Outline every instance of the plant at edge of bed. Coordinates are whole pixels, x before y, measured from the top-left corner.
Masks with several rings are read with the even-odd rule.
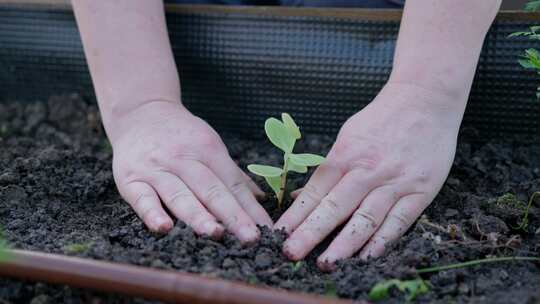
[[[525,49],[525,52],[518,61],[521,66],[526,69],[532,69],[536,71],[536,73],[540,75],[540,53],[537,49],[533,48]],[[536,25],[532,26],[526,31],[515,32],[509,35],[509,37],[527,37],[532,40],[540,40],[540,25]],[[540,11],[540,0],[535,0],[527,3],[524,9],[526,11],[531,12]],[[540,87],[538,85],[536,95],[538,100],[540,98]]]
[[[10,255],[6,241],[2,238],[2,233],[0,230],[0,263],[4,262],[10,259]]]
[[[283,159],[283,167],[281,168],[267,165],[251,164],[247,166],[248,170],[256,175],[264,177],[268,184],[275,193],[278,201],[278,208],[281,208],[286,187],[287,173],[291,171],[299,173],[306,173],[308,168],[320,165],[326,159],[319,155],[307,153],[303,153],[297,154],[293,153],[294,146],[297,140],[301,138],[301,134],[299,128],[290,115],[286,113],[282,113],[282,121],[272,117],[267,119],[264,126],[266,134],[270,141],[274,145],[284,152]]]

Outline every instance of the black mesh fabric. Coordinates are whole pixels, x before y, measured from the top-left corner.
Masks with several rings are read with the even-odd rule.
[[[167,18],[174,52],[180,70],[184,103],[195,113],[206,119],[219,130],[236,132],[248,135],[260,134],[263,122],[269,116],[285,111],[293,115],[306,132],[334,134],[348,117],[370,102],[384,84],[389,74],[399,25],[397,20],[376,21],[334,16],[305,16],[261,14],[246,12],[184,12],[177,10],[168,12]],[[91,100],[95,98],[73,14],[69,9],[0,6],[0,100],[18,100],[22,101],[45,100],[52,94],[77,92]],[[537,135],[540,115],[540,102],[536,101],[535,90],[539,80],[534,72],[522,69],[515,61],[524,49],[535,46],[539,42],[521,38],[509,39],[507,35],[537,22],[528,17],[520,21],[497,20],[488,34],[481,57],[464,123],[464,128],[473,127],[486,139],[516,133]]]

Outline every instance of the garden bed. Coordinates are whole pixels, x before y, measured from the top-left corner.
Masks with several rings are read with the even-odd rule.
[[[540,191],[540,145],[529,138],[479,143],[474,131],[465,130],[461,137],[454,166],[441,192],[416,225],[382,257],[367,263],[355,258],[342,261],[333,273],[322,273],[316,268],[315,259],[327,243],[320,246],[302,263],[290,263],[281,253],[282,234],[262,229],[262,238],[254,247],[244,248],[229,234],[221,242],[199,237],[179,221],[168,235],[151,234],[116,191],[111,170],[112,151],[102,130],[96,106],[85,102],[75,95],[50,98],[47,103],[0,103],[0,222],[5,237],[13,248],[36,250],[167,269],[174,269],[255,284],[346,298],[365,299],[372,286],[381,281],[394,278],[407,279],[416,278],[414,269],[466,261],[493,256],[540,256],[540,198],[529,211],[529,221],[526,229],[515,229],[522,219],[527,201],[534,191]],[[447,302],[534,303],[540,300],[540,264],[529,262],[484,263],[473,267],[422,275],[431,285],[430,292],[417,298],[418,302],[443,301]],[[30,302],[34,303],[89,302],[95,300],[120,303],[146,301],[67,287],[0,278],[0,303]],[[243,169],[250,163],[279,163],[280,154],[265,140],[244,140],[229,134],[223,137],[231,155]],[[332,137],[308,135],[299,144],[298,150],[325,154],[332,143]],[[275,219],[280,215],[273,199],[269,198],[264,203]],[[301,186],[306,180],[306,176],[292,175],[291,184]],[[403,296],[393,289],[389,302],[403,302]]]

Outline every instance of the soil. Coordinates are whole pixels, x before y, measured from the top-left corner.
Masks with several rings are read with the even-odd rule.
[[[72,255],[159,268],[174,269],[256,284],[345,298],[366,299],[372,285],[386,279],[415,279],[413,269],[459,262],[494,256],[540,256],[540,199],[536,200],[530,210],[526,229],[516,229],[523,215],[527,200],[534,191],[540,190],[540,145],[532,143],[530,139],[512,139],[480,143],[473,131],[462,134],[453,168],[443,189],[422,217],[401,240],[394,244],[383,257],[367,262],[354,258],[342,261],[335,272],[325,274],[317,269],[315,259],[324,247],[320,247],[302,263],[294,264],[286,260],[280,250],[284,238],[282,234],[264,230],[261,240],[253,247],[243,248],[234,237],[227,235],[221,242],[198,237],[183,222],[178,222],[168,235],[151,234],[116,191],[111,170],[112,152],[101,126],[96,106],[74,95],[54,97],[43,103],[0,103],[0,221],[4,235],[11,247]],[[540,264],[529,262],[508,262],[487,264],[421,276],[431,285],[430,292],[417,298],[418,302],[540,303]],[[67,287],[9,279],[0,279],[0,303],[64,303],[97,302],[117,303],[149,301]],[[231,155],[242,167],[255,162],[279,162],[279,153],[263,140],[249,140],[225,136]],[[300,143],[299,150],[325,154],[332,142],[332,137],[308,136]],[[404,298],[397,290],[391,290],[391,298],[382,302],[390,303],[403,302]],[[263,202],[275,218],[279,215],[272,198]],[[293,187],[302,185],[308,176],[294,175],[290,182]]]

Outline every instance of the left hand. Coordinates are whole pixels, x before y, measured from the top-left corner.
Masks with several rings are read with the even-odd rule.
[[[319,268],[330,271],[338,260],[350,257],[361,249],[360,256],[364,258],[381,256],[389,242],[395,241],[403,235],[435,197],[442,186],[450,170],[455,153],[458,132],[466,101],[459,98],[413,85],[401,84],[387,84],[373,102],[349,119],[343,126],[326,160],[315,172],[289,209],[284,213],[275,226],[279,229],[284,228],[290,235],[284,244],[283,251],[291,260],[301,260],[319,243],[341,224],[349,221],[318,260]]]

